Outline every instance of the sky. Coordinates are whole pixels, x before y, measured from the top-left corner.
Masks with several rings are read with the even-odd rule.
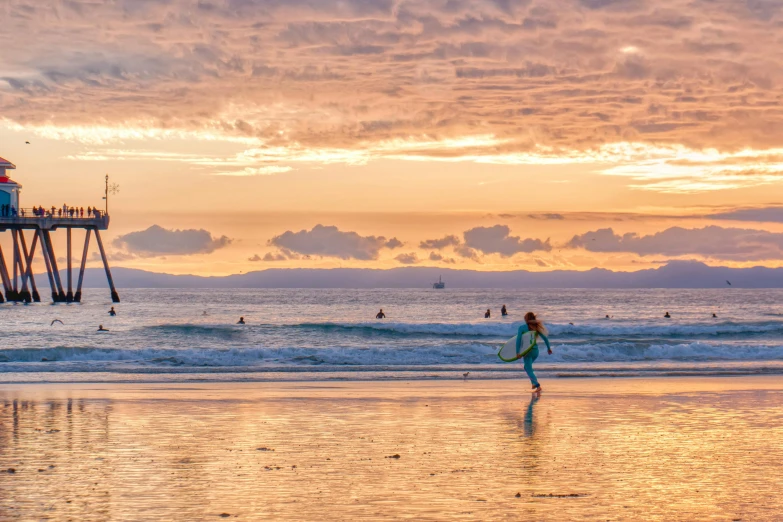
[[[585,270],[596,267],[628,271],[660,266],[673,259],[693,259],[720,266],[783,266],[783,3],[774,0],[51,0],[0,0],[0,155],[17,165],[11,177],[23,185],[22,206],[101,206],[105,174],[120,188],[109,200],[111,226],[104,236],[112,265],[179,274],[221,275],[273,268],[437,266],[481,270]]]

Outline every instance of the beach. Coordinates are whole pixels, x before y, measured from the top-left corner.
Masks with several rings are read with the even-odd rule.
[[[783,382],[776,376],[736,377],[546,379],[540,399],[531,397],[527,380],[489,380],[364,382],[1,384],[0,394],[0,520],[58,519],[91,520],[165,519],[170,520],[239,519],[243,520],[392,519],[441,520],[641,520],[769,520],[783,512],[779,463],[783,455]]]

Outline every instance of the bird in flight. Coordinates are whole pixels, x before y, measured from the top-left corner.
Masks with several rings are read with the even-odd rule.
[[[732,283],[730,281],[726,280],[726,283],[730,286],[732,286]]]
[[[463,378],[465,381],[468,377],[470,373],[469,371],[464,373],[463,374]]]
[[[27,141],[24,143],[28,145],[31,143],[28,141]]]
[[[61,320],[57,319],[54,319],[50,324],[50,326],[53,326],[55,322],[59,322],[59,323],[64,325],[64,324]]]

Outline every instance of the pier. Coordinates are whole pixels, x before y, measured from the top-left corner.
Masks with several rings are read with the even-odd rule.
[[[82,288],[91,238],[94,234],[106,275],[113,302],[119,303],[120,299],[114,284],[100,232],[108,229],[110,221],[108,213],[104,210],[67,207],[33,208],[24,208],[19,205],[21,185],[11,179],[6,171],[17,168],[12,163],[0,157],[0,235],[10,231],[11,252],[7,256],[0,243],[0,277],[5,295],[0,295],[0,303],[5,301],[30,303],[41,301],[33,269],[33,262],[38,251],[42,257],[46,268],[53,303],[80,303],[82,296]],[[73,229],[84,229],[84,241],[78,276],[74,292],[73,267]],[[65,285],[61,274],[52,237],[60,231],[64,231],[66,250]],[[107,175],[105,198],[108,198],[109,188]]]

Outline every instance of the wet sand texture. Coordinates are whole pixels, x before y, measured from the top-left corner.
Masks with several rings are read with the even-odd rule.
[[[771,520],[783,513],[783,473],[783,384],[775,377],[731,379],[597,379],[549,380],[542,398],[532,401],[525,381],[140,385],[0,385],[0,520],[60,519],[87,520],[167,519],[172,520],[242,519],[309,520],[387,519],[448,520],[640,520]]]

